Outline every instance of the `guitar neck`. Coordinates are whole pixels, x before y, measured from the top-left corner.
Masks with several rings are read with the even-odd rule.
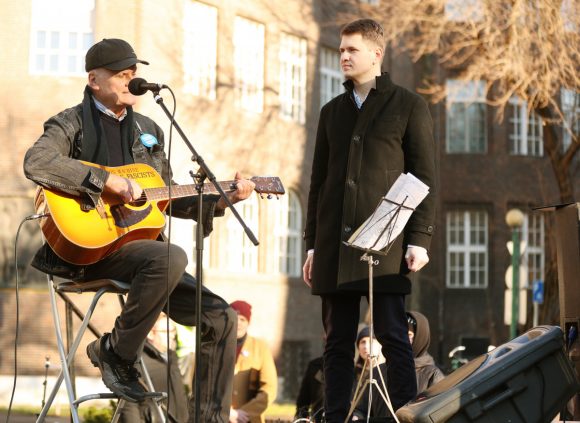
[[[171,198],[174,199],[198,195],[196,184],[190,184],[186,185],[171,185]],[[148,200],[162,201],[169,199],[169,187],[165,186],[164,187],[148,188],[144,189],[144,192]],[[236,190],[236,181],[232,180],[230,181],[223,181],[217,182],[225,192]],[[218,194],[217,190],[212,183],[203,183],[203,194]]]

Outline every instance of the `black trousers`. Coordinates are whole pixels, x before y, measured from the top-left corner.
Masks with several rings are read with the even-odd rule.
[[[343,423],[348,413],[354,381],[354,368],[355,344],[359,319],[361,295],[357,293],[322,296],[322,316],[326,337],[324,356],[325,398],[325,413],[327,423]],[[382,346],[382,351],[388,362],[386,380],[388,393],[395,410],[415,398],[417,391],[415,371],[411,345],[408,336],[408,328],[404,305],[404,295],[382,294],[374,293],[373,315],[375,336]]]
[[[197,284],[194,278],[185,272],[187,257],[184,251],[178,246],[169,244],[169,254],[167,243],[151,240],[137,240],[128,243],[96,264],[87,266],[84,273],[84,280],[93,280],[103,278],[112,278],[131,284],[125,305],[116,320],[111,333],[111,343],[116,353],[126,360],[135,359],[143,345],[147,335],[154,325],[161,311],[167,311],[167,302],[169,302],[169,317],[178,323],[190,326],[195,326]],[[228,423],[232,396],[232,387],[235,361],[237,314],[229,306],[227,302],[204,287],[202,299],[201,324],[202,339],[200,372],[197,376],[201,378],[200,409],[200,423]],[[192,395],[189,402],[190,422],[194,422],[195,412],[194,408],[195,400]]]

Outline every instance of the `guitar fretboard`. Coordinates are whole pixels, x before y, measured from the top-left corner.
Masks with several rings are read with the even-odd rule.
[[[187,185],[171,185],[171,198],[180,198],[197,195],[198,194],[197,189],[195,184],[191,184]],[[169,199],[169,187],[165,186],[166,187],[147,188],[143,190],[147,200],[152,200],[156,201]],[[236,181],[222,181],[218,183],[222,189],[226,192],[235,190],[236,186]],[[203,194],[217,194],[218,192],[212,183],[203,183]]]

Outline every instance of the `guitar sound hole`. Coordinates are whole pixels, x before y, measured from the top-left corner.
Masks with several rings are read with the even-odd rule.
[[[144,205],[146,203],[146,199],[142,197],[142,198],[139,199],[135,201],[130,203],[133,206],[139,207]]]

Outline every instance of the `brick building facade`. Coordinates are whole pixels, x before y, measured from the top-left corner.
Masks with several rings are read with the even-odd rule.
[[[240,211],[261,242],[258,247],[251,246],[232,217],[217,219],[213,235],[205,243],[204,273],[206,285],[229,301],[243,299],[254,305],[251,333],[268,341],[274,353],[279,373],[281,398],[293,400],[308,359],[322,353],[322,330],[318,298],[312,297],[300,278],[303,253],[301,239],[317,121],[321,105],[342,90],[337,48],[339,42],[337,24],[328,2],[303,0],[281,2],[219,0],[158,2],[133,0],[119,4],[104,0],[83,0],[70,9],[70,17],[59,16],[65,9],[47,6],[49,2],[4,0],[0,47],[3,52],[3,65],[0,69],[0,137],[8,147],[0,159],[0,169],[7,176],[0,185],[0,205],[5,217],[0,235],[1,290],[0,303],[0,375],[12,375],[15,301],[14,241],[19,222],[32,212],[33,185],[25,179],[21,169],[24,152],[42,132],[42,122],[57,112],[81,101],[86,78],[82,62],[87,46],[103,38],[124,38],[133,45],[139,57],[152,63],[139,68],[139,77],[171,86],[177,99],[177,121],[219,180],[231,179],[236,169],[247,175],[276,175],[282,179],[288,193],[278,200],[255,199],[240,204]],[[520,207],[525,212],[533,248],[531,260],[541,278],[546,257],[548,223],[535,219],[530,207],[556,202],[557,190],[549,163],[540,144],[538,150],[522,152],[512,147],[522,141],[513,134],[522,123],[517,117],[517,105],[508,110],[514,112],[501,123],[495,122],[492,108],[465,103],[463,109],[453,108],[465,100],[461,98],[432,106],[440,168],[440,197],[436,234],[432,243],[431,262],[415,281],[409,307],[423,312],[431,319],[431,352],[445,368],[447,352],[466,337],[487,339],[492,345],[506,342],[509,328],[503,324],[505,273],[510,257],[504,244],[511,238],[504,216],[509,208]],[[36,222],[23,224],[17,250],[21,303],[20,374],[42,374],[45,354],[56,357],[43,275],[27,266],[41,241]],[[414,64],[407,57],[387,51],[384,67],[396,82],[414,91],[424,77],[438,71],[428,59]],[[190,162],[191,155],[174,130],[172,144],[172,164],[176,181],[189,184],[188,170],[198,168]],[[190,252],[190,272],[194,272],[194,226],[173,220],[172,239]],[[164,129],[167,143],[170,131],[167,118],[147,94],[140,99],[135,109],[153,118]],[[116,300],[100,304],[97,326],[104,330],[111,326],[110,316],[116,315]],[[96,375],[83,357],[79,357],[79,374]],[[474,129],[473,134],[458,132],[459,118]],[[168,91],[161,91],[166,105],[171,109],[173,105]]]

